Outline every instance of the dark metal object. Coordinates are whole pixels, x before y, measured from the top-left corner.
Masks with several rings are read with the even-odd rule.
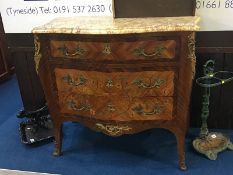
[[[197,78],[196,83],[200,86],[204,88],[202,112],[201,115],[202,123],[200,131],[199,137],[194,140],[193,143],[194,148],[199,152],[205,155],[211,160],[216,160],[217,158],[217,154],[222,151],[228,148],[228,149],[233,150],[233,145],[228,137],[227,137],[221,133],[209,133],[207,124],[207,120],[209,115],[209,107],[210,89],[211,87],[215,87],[231,81],[233,80],[233,72],[223,71],[221,71],[214,73],[214,61],[212,60],[208,60],[203,67],[204,75],[203,77]]]
[[[17,117],[19,118],[23,118],[25,117],[29,119],[26,121],[21,122],[20,124],[19,131],[20,129],[21,139],[22,143],[26,144],[30,144],[38,142],[47,140],[48,141],[53,139],[53,126],[48,110],[47,106],[43,106],[45,107],[39,109],[35,111],[29,111],[29,112],[22,110],[24,111],[20,111]]]

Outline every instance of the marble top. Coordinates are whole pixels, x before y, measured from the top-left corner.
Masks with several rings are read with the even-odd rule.
[[[68,17],[56,18],[50,22],[44,25],[34,28],[32,32],[35,33],[55,33],[78,34],[124,34],[133,33],[156,32],[161,32],[184,31],[195,31],[199,30],[199,25],[198,25],[200,18],[196,16],[188,16],[184,17],[159,17],[137,18],[117,18],[115,19],[111,17]]]

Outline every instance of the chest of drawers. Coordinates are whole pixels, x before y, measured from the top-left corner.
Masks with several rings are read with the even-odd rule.
[[[49,108],[50,113],[54,123],[55,145],[54,155],[60,155],[62,141],[61,134],[62,122],[71,121],[79,122],[96,131],[102,132],[110,136],[120,136],[124,134],[133,134],[144,130],[158,127],[167,129],[176,135],[177,142],[177,146],[180,168],[186,170],[184,142],[186,132],[188,128],[188,117],[189,101],[195,65],[194,42],[194,32],[199,29],[197,25],[199,17],[188,17],[129,19],[113,19],[105,17],[81,17],[77,18],[59,18],[43,26],[34,29],[35,37],[35,59],[36,67],[44,89]]]

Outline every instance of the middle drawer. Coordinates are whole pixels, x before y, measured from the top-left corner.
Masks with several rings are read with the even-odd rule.
[[[55,74],[58,93],[71,92],[79,94],[101,96],[108,95],[106,94],[129,96],[133,97],[156,96],[173,96],[174,92],[175,71],[154,71],[132,72],[111,72],[111,73],[92,71],[84,71],[73,69],[69,69],[55,68]]]

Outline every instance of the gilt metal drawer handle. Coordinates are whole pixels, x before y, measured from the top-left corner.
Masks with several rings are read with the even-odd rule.
[[[59,47],[58,49],[62,52],[64,56],[72,57],[77,56],[83,56],[85,54],[86,50],[80,47],[78,47],[76,48],[74,53],[70,53],[68,48],[64,45],[63,47]]]
[[[67,75],[63,77],[62,76],[63,81],[67,82],[68,84],[74,86],[78,86],[85,85],[86,84],[88,80],[82,76],[77,77],[79,78],[73,79],[69,74]]]
[[[77,104],[72,100],[70,101],[68,101],[68,107],[73,110],[78,111],[89,111],[91,109],[91,105],[86,103],[84,104],[80,104],[78,107]]]
[[[141,55],[145,57],[149,57],[158,56],[158,57],[162,56],[162,52],[167,49],[167,48],[163,46],[159,46],[155,48],[154,53],[152,53],[150,54],[145,52],[145,49],[140,47],[133,50],[135,54],[141,56]]]
[[[133,81],[133,84],[137,85],[139,88],[149,89],[156,88],[160,88],[163,83],[164,85],[165,81],[165,80],[158,78],[157,77],[152,85],[147,85],[147,84],[143,82],[143,80],[138,79]]]
[[[143,105],[138,105],[140,106],[136,106],[136,107],[132,109],[133,111],[140,115],[158,115],[162,113],[162,107],[160,106],[155,106],[153,110],[152,108],[152,111],[148,112],[145,112],[145,111],[142,106]]]

